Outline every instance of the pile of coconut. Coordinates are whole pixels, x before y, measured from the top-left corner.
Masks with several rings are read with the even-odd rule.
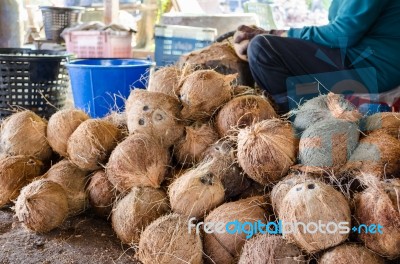
[[[127,100],[125,112],[111,114],[103,119],[93,119],[79,109],[58,110],[47,122],[31,111],[23,111],[12,115],[2,123],[0,135],[0,207],[13,206],[17,219],[33,232],[43,233],[58,228],[69,217],[89,211],[109,222],[122,243],[136,248],[136,258],[144,264],[197,263],[255,263],[306,263],[315,258],[321,263],[384,263],[384,259],[397,259],[400,255],[400,183],[397,178],[400,173],[400,113],[383,113],[364,117],[343,96],[334,94],[322,95],[308,101],[292,112],[292,119],[278,116],[271,102],[265,97],[251,88],[235,86],[237,75],[224,75],[213,70],[189,70],[170,66],[158,70],[152,75],[147,90],[134,89]],[[273,228],[273,223],[308,223],[314,231],[280,232]],[[362,229],[360,233],[352,232],[351,227],[362,225],[383,225],[383,234],[372,234]],[[331,232],[315,232],[314,223],[326,225]],[[250,223],[270,226],[269,232],[256,230]],[[339,232],[331,222],[347,226],[347,232]],[[247,223],[240,231],[229,223]],[[216,232],[208,232],[215,226]]]

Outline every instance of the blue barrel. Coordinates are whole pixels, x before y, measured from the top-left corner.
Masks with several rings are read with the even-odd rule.
[[[83,59],[70,62],[67,66],[69,72],[75,107],[83,110],[88,113],[91,117],[96,118],[103,117],[112,111],[120,111],[124,109],[125,100],[129,95],[131,90],[137,88],[145,88],[149,78],[150,70],[154,67],[155,63],[147,60],[121,59]]]

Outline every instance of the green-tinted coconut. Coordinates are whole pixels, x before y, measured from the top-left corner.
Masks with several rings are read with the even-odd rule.
[[[384,112],[380,113],[377,113],[373,115],[367,117],[363,120],[362,124],[362,128],[365,133],[370,134],[368,133],[379,131],[383,133],[388,134],[398,139],[399,139],[400,129],[400,113],[388,112]]]

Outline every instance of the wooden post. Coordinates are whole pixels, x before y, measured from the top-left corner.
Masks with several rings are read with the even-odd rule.
[[[108,25],[112,23],[116,23],[118,18],[119,6],[119,0],[104,0],[104,5],[105,9],[104,16],[104,21],[106,25]]]

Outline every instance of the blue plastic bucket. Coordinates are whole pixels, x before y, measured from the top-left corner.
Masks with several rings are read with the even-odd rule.
[[[92,118],[103,117],[112,111],[119,111],[124,109],[125,100],[129,95],[131,90],[135,88],[146,88],[150,71],[154,67],[155,63],[147,60],[121,59],[83,59],[70,62],[67,66],[69,72],[75,107],[83,110],[89,114]]]

